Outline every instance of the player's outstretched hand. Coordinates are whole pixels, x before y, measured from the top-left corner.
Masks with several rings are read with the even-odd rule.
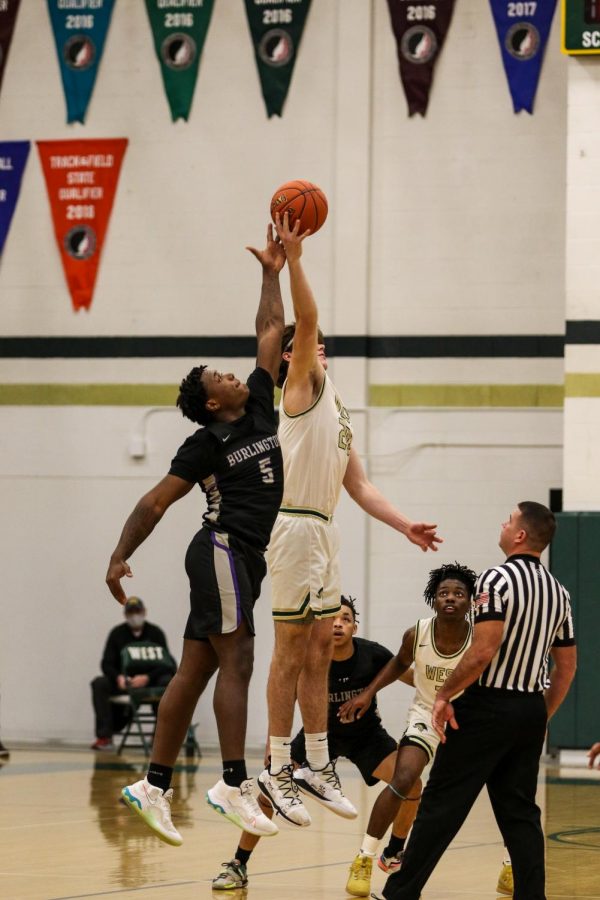
[[[121,605],[125,604],[127,598],[119,580],[124,577],[132,577],[133,574],[127,562],[123,560],[115,560],[111,559],[106,577],[106,582],[112,594]]]
[[[588,766],[593,769],[594,763],[597,757],[600,756],[600,742],[595,742],[587,753],[589,760]],[[598,768],[600,768],[600,761],[598,764]]]
[[[245,248],[250,251],[261,264],[264,270],[277,274],[281,271],[285,264],[286,258],[285,250],[278,236],[274,236],[273,225],[269,224],[267,230],[266,247],[262,250],[249,246]]]
[[[289,222],[289,215],[286,210],[282,219],[278,212],[276,215],[276,230],[285,250],[286,256],[289,262],[295,262],[302,256],[302,243],[305,238],[311,234],[310,229],[306,230],[303,234],[299,234],[300,223],[300,219],[296,219],[293,229],[290,229]]]
[[[438,734],[442,743],[446,742],[445,728],[447,722],[456,731],[459,727],[454,712],[454,708],[451,702],[441,699],[436,699],[432,711],[432,723],[435,730]]]
[[[406,536],[409,541],[420,547],[425,553],[427,550],[438,551],[436,544],[444,542],[442,538],[438,537],[436,531],[437,525],[420,522],[415,523],[411,523],[406,532]]]
[[[338,711],[338,717],[343,724],[349,723],[361,718],[363,714],[367,711],[371,704],[372,700],[372,695],[367,691],[363,691],[362,693],[344,703]]]

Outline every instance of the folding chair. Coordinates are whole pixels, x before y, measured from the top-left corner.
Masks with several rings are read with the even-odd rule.
[[[130,705],[130,717],[125,727],[116,753],[120,755],[126,746],[143,749],[145,756],[150,757],[156,725],[157,714],[156,709],[166,687],[146,687],[144,688],[130,688],[127,695],[121,695],[111,698],[112,702],[117,702]],[[201,750],[195,735],[197,724],[192,723],[189,727],[183,744],[186,756],[191,757],[196,756],[201,757]]]

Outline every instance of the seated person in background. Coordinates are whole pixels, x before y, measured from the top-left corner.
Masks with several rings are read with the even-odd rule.
[[[162,687],[167,685],[175,673],[176,664],[169,652],[166,637],[161,628],[146,621],[146,608],[140,597],[129,597],[124,606],[125,622],[112,629],[108,635],[101,662],[103,675],[97,677],[91,682],[92,696],[96,722],[96,739],[90,748],[96,750],[113,750],[112,736],[125,726],[129,713],[129,708],[110,702],[111,696],[127,693],[129,688]]]

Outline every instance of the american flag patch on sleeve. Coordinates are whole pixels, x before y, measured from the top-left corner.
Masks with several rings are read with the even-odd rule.
[[[489,592],[486,591],[478,593],[473,602],[474,602],[474,607],[478,608],[488,603],[490,598]]]

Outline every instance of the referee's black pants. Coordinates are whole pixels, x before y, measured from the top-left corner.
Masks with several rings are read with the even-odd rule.
[[[386,900],[417,900],[437,863],[460,828],[482,788],[486,784],[497,823],[511,856],[514,880],[514,900],[545,900],[544,837],[540,820],[540,811],[535,801],[539,763],[545,737],[547,718],[543,695],[484,688],[473,685],[454,703],[459,730],[446,729],[447,742],[439,746],[400,870],[388,879],[383,892]]]

